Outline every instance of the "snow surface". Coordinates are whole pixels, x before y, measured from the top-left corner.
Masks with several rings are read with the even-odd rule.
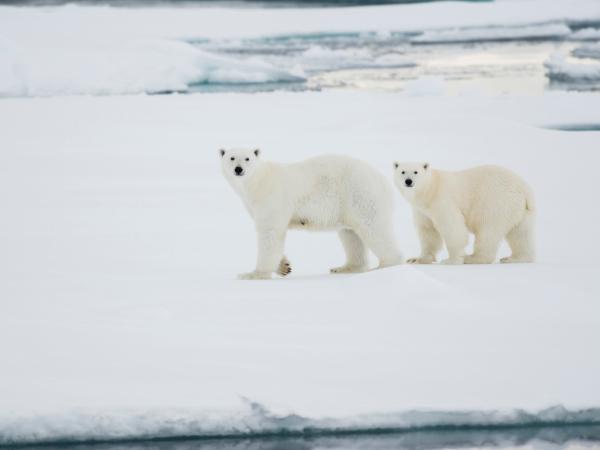
[[[581,41],[590,40],[600,40],[600,29],[596,28],[585,28],[572,33],[569,37],[569,39],[574,40],[583,40]]]
[[[498,41],[532,39],[554,39],[563,38],[571,34],[570,28],[565,24],[542,24],[540,25],[514,26],[494,27],[483,27],[463,28],[444,30],[437,30],[427,31],[411,39],[411,42],[424,44],[443,43],[454,43],[480,41]]]
[[[384,36],[392,31],[407,33],[422,33],[414,38],[415,42],[458,41],[565,37],[571,32],[566,23],[600,20],[600,2],[593,0],[526,0],[471,3],[449,1],[429,4],[374,6],[357,8],[248,9],[214,8],[119,8],[104,6],[17,7],[0,5],[0,96],[47,96],[71,94],[118,94],[185,90],[190,85],[201,83],[236,84],[303,80],[303,71],[279,69],[262,60],[239,61],[209,54],[182,41],[244,38],[313,33],[358,32],[376,32]],[[379,67],[398,67],[412,64],[399,56],[388,55],[366,66]],[[321,51],[317,56],[317,67],[330,67],[332,59]]]
[[[555,52],[544,64],[547,70],[547,76],[552,80],[562,82],[595,82],[600,80],[600,63],[592,62],[574,62],[570,61],[563,55]]]
[[[572,55],[579,58],[583,58],[600,59],[600,43],[596,43],[592,44],[587,44],[580,46],[576,48],[572,51]]]
[[[597,192],[598,133],[557,131],[543,128],[568,123],[592,123],[600,117],[600,103],[596,94],[554,93],[541,96],[413,95],[342,91],[338,92],[6,99],[0,101],[0,206],[0,257],[2,313],[0,317],[1,384],[0,442],[35,442],[51,440],[240,433],[313,426],[340,428],[482,423],[596,416],[598,410],[576,411],[600,405],[600,359],[595,357],[600,336],[600,277]],[[366,159],[391,178],[393,160],[424,160],[440,168],[455,169],[486,163],[506,165],[524,176],[535,188],[539,210],[538,238],[539,262],[531,265],[443,266],[403,266],[357,275],[328,275],[328,268],[341,264],[344,255],[335,234],[290,232],[286,252],[295,270],[289,278],[262,282],[237,281],[235,275],[253,268],[256,250],[252,221],[219,172],[219,146],[261,146],[265,158],[289,162],[333,151]],[[407,257],[419,249],[407,203],[397,194],[397,233]],[[563,408],[538,411],[560,403]],[[513,409],[525,408],[531,416]]]
[[[265,62],[215,56],[183,41],[352,31],[405,32],[425,36],[478,35],[477,39],[499,39],[503,35],[571,37],[565,23],[600,20],[599,1],[504,0],[491,3],[442,2],[433,4],[327,9],[115,8],[106,6],[0,7],[0,97],[107,94],[103,97],[7,98],[0,100],[0,305],[0,444],[68,440],[228,434],[325,429],[598,421],[600,362],[595,356],[600,338],[600,277],[597,192],[598,133],[556,131],[597,124],[600,110],[597,94],[554,93],[537,96],[483,96],[470,90],[451,97],[442,78],[428,77],[408,82],[404,94],[361,92],[123,96],[110,95],[183,90],[192,83],[246,83],[302,80],[302,70],[277,68]],[[290,232],[286,252],[295,270],[289,279],[241,283],[235,274],[253,269],[256,245],[252,224],[242,205],[220,174],[217,149],[223,146],[261,146],[265,158],[291,162],[321,153],[335,152],[366,159],[391,178],[392,160],[422,160],[449,170],[493,162],[515,169],[534,186],[539,207],[539,262],[531,265],[461,266],[403,266],[357,275],[328,275],[328,269],[343,262],[342,248],[334,234]],[[550,76],[595,79],[597,68],[593,61],[576,63],[558,55],[547,63]],[[408,205],[397,195],[397,232],[407,257],[419,251]],[[347,53],[314,47],[306,55],[325,68]],[[387,54],[374,62],[377,67],[412,64],[400,55]]]
[[[123,45],[93,45],[75,48],[58,48],[48,52],[46,48],[20,52],[9,43],[0,41],[0,62],[2,70],[0,78],[0,96],[40,96],[86,94],[99,95],[170,91],[185,91],[190,84],[212,83],[231,84],[256,83],[303,80],[302,75],[281,70],[262,62],[242,62],[209,54],[187,43],[169,40],[140,40],[127,42]]]

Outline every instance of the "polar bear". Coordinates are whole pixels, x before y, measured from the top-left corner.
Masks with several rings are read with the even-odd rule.
[[[404,163],[394,162],[394,181],[399,190],[412,206],[415,224],[421,245],[421,255],[407,262],[426,264],[434,262],[444,240],[449,256],[443,263],[448,264],[485,264],[494,262],[501,240],[506,239],[512,251],[512,256],[500,259],[504,262],[534,262],[534,232],[535,210],[534,198],[531,188],[519,177],[507,169],[496,166],[482,166],[455,172],[434,170],[426,163]],[[474,253],[465,257],[464,253],[470,231],[475,235]]]
[[[332,273],[364,272],[368,266],[367,248],[378,257],[380,268],[399,264],[404,261],[394,237],[393,216],[393,193],[385,177],[364,162],[343,156],[320,156],[300,162],[285,164],[263,161],[259,150],[237,149],[220,149],[222,170],[225,177],[241,198],[254,221],[258,240],[258,255],[255,271],[238,276],[243,279],[269,279],[274,272],[285,277],[291,270],[291,266],[283,254],[287,229],[326,230],[336,230],[345,250],[347,260],[345,265],[332,269]]]

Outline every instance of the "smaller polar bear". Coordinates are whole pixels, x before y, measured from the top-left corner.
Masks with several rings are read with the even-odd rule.
[[[364,272],[368,267],[367,248],[379,258],[379,268],[400,264],[404,261],[393,235],[393,193],[385,177],[362,161],[340,156],[322,156],[291,164],[280,164],[261,160],[260,150],[232,149],[228,150],[220,149],[222,169],[224,176],[242,199],[255,224],[258,242],[258,254],[256,267],[253,272],[240,275],[241,279],[269,279],[274,272],[285,277],[291,270],[291,266],[283,254],[286,233],[289,228],[312,230],[336,230],[345,250],[347,260],[346,265],[330,270],[334,273]]]
[[[534,230],[535,208],[532,190],[520,177],[505,168],[494,166],[483,166],[455,172],[433,170],[425,163],[401,163],[395,162],[395,184],[413,208],[414,219],[421,245],[421,255],[407,262],[428,264],[436,261],[436,254],[441,250],[444,240],[449,256],[442,264],[485,264],[494,262],[501,240],[506,239],[512,251],[512,256],[500,259],[504,262],[534,262]],[[468,241],[469,231],[475,234],[474,254],[468,256],[464,254]]]

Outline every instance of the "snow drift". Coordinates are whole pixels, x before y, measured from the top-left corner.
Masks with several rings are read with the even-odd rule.
[[[572,55],[578,58],[600,59],[600,43],[596,43],[592,44],[587,44],[576,48],[572,51]]]
[[[573,83],[581,83],[596,82],[600,80],[600,64],[596,63],[577,63],[569,62],[562,54],[554,54],[544,64],[547,70],[547,75],[549,79],[553,81]]]
[[[184,42],[168,40],[137,40],[118,45],[95,45],[48,49],[28,48],[20,49],[18,45],[4,39],[0,41],[0,96],[43,96],[84,94],[99,95],[149,93],[172,91],[186,91],[191,84],[237,84],[302,81],[301,75],[278,69],[262,61],[251,61],[243,62],[210,54]]]
[[[480,27],[451,29],[445,30],[435,30],[427,31],[411,39],[411,42],[421,44],[448,43],[460,43],[469,42],[525,40],[542,39],[559,39],[567,36],[572,32],[566,24],[558,23],[556,24],[530,25],[522,26]]]
[[[495,411],[411,411],[338,418],[314,418],[291,414],[274,414],[259,403],[246,400],[238,409],[226,411],[179,410],[111,411],[75,411],[52,415],[0,416],[0,445],[21,444],[100,442],[165,439],[231,437],[255,437],[268,435],[293,436],[310,436],[339,435],[347,433],[392,432],[445,429],[467,429],[471,430],[534,426],[600,425],[600,409],[568,410],[560,405],[536,412],[529,412],[521,410]]]

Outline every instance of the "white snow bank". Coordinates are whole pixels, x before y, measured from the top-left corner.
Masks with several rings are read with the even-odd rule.
[[[467,428],[549,425],[600,424],[600,409],[570,411],[558,405],[535,413],[522,410],[492,411],[413,411],[334,418],[310,418],[295,414],[273,413],[259,403],[245,400],[238,408],[230,410],[168,409],[101,411],[73,411],[52,415],[0,415],[0,445],[23,444],[95,442],[100,441],[211,437],[248,437],[269,434],[284,436],[319,436],[346,432],[392,430],[403,431],[433,429],[444,427]]]
[[[89,45],[51,48],[19,48],[18,44],[2,39],[0,46],[0,96],[42,96],[84,94],[130,94],[146,92],[185,91],[189,85],[197,83],[234,84],[295,81],[302,80],[301,76],[276,68],[264,62],[242,62],[209,54],[183,42],[163,40],[145,40],[131,41],[117,45]]]
[[[570,40],[578,40],[582,41],[589,40],[600,40],[600,29],[596,28],[585,28],[572,33],[569,37]]]
[[[580,82],[593,82],[600,81],[600,64],[596,63],[583,63],[570,62],[562,55],[555,52],[544,64],[547,70],[547,75],[549,79],[561,82],[571,82],[575,83]]]
[[[600,43],[595,43],[593,44],[589,44],[583,45],[574,49],[571,54],[576,57],[583,58],[600,59]]]
[[[426,31],[420,35],[411,38],[411,42],[423,44],[444,43],[454,43],[478,41],[503,41],[533,39],[542,39],[563,38],[571,33],[570,29],[566,24],[549,24],[520,26],[498,27],[465,28],[442,30],[436,30]]]

